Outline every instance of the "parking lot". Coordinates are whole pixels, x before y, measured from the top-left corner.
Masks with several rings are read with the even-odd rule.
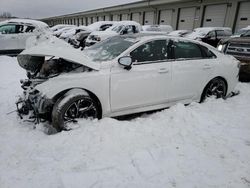
[[[0,167],[0,188],[250,188],[250,0],[244,0],[124,0],[110,0],[106,1],[88,0],[37,2],[31,0],[13,1],[2,0],[0,8]]]
[[[82,120],[70,131],[64,131],[55,135],[48,135],[46,122],[38,124],[34,130],[34,123],[22,121],[15,112],[7,114],[15,109],[14,103],[21,91],[19,79],[25,77],[25,71],[18,66],[16,58],[1,56],[0,61],[1,98],[0,103],[0,170],[0,187],[50,187],[219,187],[240,187],[245,188],[250,186],[250,161],[250,120],[249,116],[250,83],[239,83],[236,88],[240,90],[240,94],[226,100],[220,99],[209,99],[203,103],[192,103],[187,106],[178,104],[168,109],[150,114],[145,114],[130,120],[118,120],[111,118],[105,118],[101,120]]]

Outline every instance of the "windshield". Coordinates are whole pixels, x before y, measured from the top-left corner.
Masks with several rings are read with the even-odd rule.
[[[250,37],[250,30],[247,31],[243,34],[240,36],[245,37]]]
[[[116,36],[103,41],[103,42],[98,43],[87,49],[86,49],[83,51],[85,55],[89,57],[92,61],[97,61],[95,62],[102,61],[108,61],[113,59],[117,57],[123,52],[131,46],[137,42],[136,38],[132,37],[127,37],[125,38],[120,36]]]
[[[237,31],[234,35],[240,35],[244,34],[248,31],[250,30],[245,29],[241,29]]]
[[[112,31],[115,31],[116,33],[120,33],[120,30],[121,32],[124,26],[122,25],[118,25],[120,26],[114,26],[116,27],[112,28]]]

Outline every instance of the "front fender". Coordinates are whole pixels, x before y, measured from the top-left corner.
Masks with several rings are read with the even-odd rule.
[[[99,74],[99,72],[93,73],[89,72],[91,73],[73,73],[69,75],[54,77],[56,78],[52,78],[45,82],[36,86],[35,89],[37,90],[48,99],[52,100],[61,93],[64,93],[72,89],[73,89],[77,88],[86,90],[94,94],[99,100],[102,108],[103,114],[109,113],[110,111],[109,88],[109,75],[107,74]]]

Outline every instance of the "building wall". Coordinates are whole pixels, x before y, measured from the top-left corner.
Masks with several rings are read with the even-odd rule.
[[[72,14],[42,19],[45,22],[52,26],[58,24],[63,24],[88,25],[99,20],[125,20],[123,19],[131,20],[135,19],[141,24],[169,24],[175,29],[191,29],[204,26],[219,26],[230,27],[233,29],[239,29],[239,26],[244,25],[250,25],[250,18],[248,18],[247,11],[241,7],[250,6],[250,0],[152,0],[148,1],[143,1],[117,6],[110,7]],[[243,18],[239,18],[238,15],[243,16]]]

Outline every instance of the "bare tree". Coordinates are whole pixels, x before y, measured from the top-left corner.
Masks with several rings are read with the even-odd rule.
[[[12,16],[10,12],[2,12],[4,13],[0,13],[0,18],[11,18]]]

